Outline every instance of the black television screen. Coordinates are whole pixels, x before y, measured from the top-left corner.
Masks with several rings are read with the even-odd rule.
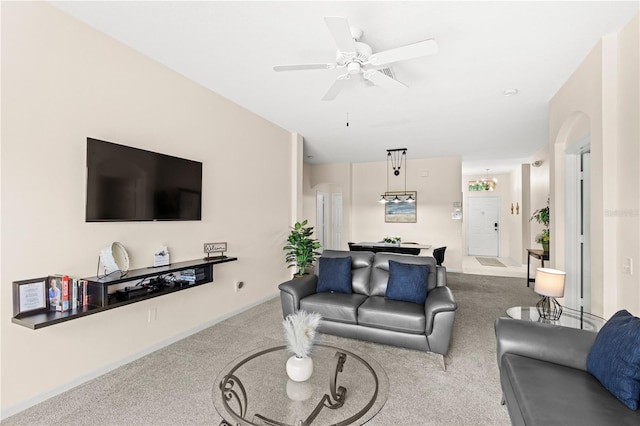
[[[201,220],[202,174],[202,163],[91,138],[87,138],[87,183],[86,222],[123,221],[146,221]]]

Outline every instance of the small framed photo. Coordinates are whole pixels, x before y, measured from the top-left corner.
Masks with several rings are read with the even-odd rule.
[[[13,282],[13,291],[14,299],[13,308],[15,317],[42,312],[46,312],[48,309],[47,287],[48,277],[33,279]]]

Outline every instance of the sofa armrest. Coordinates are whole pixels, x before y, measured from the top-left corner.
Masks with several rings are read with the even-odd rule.
[[[507,318],[498,318],[495,322],[495,331],[497,343],[497,355],[498,367],[500,367],[502,357],[506,352],[545,361],[586,371],[586,359],[596,337],[596,332],[565,327],[550,324]]]
[[[443,312],[454,312],[457,308],[457,304],[450,289],[446,287],[437,287],[428,293],[425,303],[425,318],[426,322],[425,327],[425,331],[427,335],[431,334],[436,314]]]
[[[447,280],[446,267],[444,266],[437,266],[436,269],[436,286],[439,287],[446,287],[447,285]]]
[[[283,314],[283,318],[298,311],[300,307],[300,300],[303,298],[316,293],[317,283],[317,276],[314,274],[309,274],[285,282],[279,285]]]

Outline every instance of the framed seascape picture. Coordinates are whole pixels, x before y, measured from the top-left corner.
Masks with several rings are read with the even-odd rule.
[[[389,202],[384,205],[385,211],[385,222],[390,223],[415,223],[417,220],[417,191],[408,191],[406,192],[389,192],[388,195],[411,195],[416,202],[401,201],[397,203]]]

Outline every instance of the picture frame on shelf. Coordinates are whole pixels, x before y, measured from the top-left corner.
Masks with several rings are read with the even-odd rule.
[[[402,201],[396,203],[392,202],[388,202],[384,204],[385,214],[385,223],[417,223],[417,191],[401,191],[399,192],[388,192],[387,195],[412,195],[414,202]]]
[[[48,311],[49,305],[47,294],[48,282],[48,277],[39,278],[17,281],[13,282],[13,288],[14,304],[13,302],[14,317],[19,317]]]

